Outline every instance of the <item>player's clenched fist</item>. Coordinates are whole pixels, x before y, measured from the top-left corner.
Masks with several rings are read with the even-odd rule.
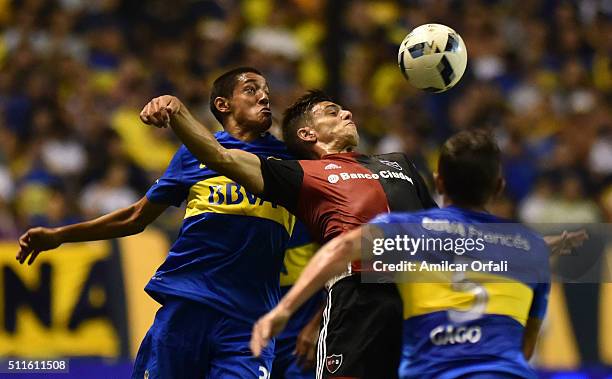
[[[39,227],[30,229],[20,237],[19,240],[20,249],[17,254],[16,258],[22,265],[29,255],[30,257],[28,265],[32,264],[40,252],[48,250],[54,249],[60,246],[62,242],[58,234],[54,232],[54,229]]]
[[[170,124],[170,117],[176,114],[181,110],[182,104],[178,98],[169,95],[165,95],[153,99],[148,103],[144,107],[140,114],[140,119],[146,124],[158,127],[168,127]]]

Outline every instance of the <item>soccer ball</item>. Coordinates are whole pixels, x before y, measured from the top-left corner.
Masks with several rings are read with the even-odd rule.
[[[467,51],[461,36],[451,28],[440,24],[425,24],[414,29],[405,37],[400,46],[398,56],[398,64],[404,76],[410,84],[417,88],[433,92],[443,92],[453,87],[461,78],[466,68],[467,62]]]

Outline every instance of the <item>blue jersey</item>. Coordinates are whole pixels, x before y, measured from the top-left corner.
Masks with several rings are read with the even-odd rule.
[[[477,252],[465,252],[458,260],[456,253],[440,252],[427,252],[427,258],[414,260],[415,267],[423,269],[422,263],[426,260],[431,265],[422,271],[406,273],[406,277],[415,279],[398,283],[399,291],[404,303],[404,321],[402,361],[400,368],[400,378],[456,378],[469,373],[484,372],[496,372],[531,378],[537,377],[526,361],[522,351],[523,333],[528,318],[544,318],[549,290],[548,248],[541,237],[522,225],[511,223],[488,214],[469,211],[454,207],[440,209],[432,209],[414,213],[393,213],[379,216],[370,222],[385,232],[385,238],[404,235],[431,241],[457,238],[458,227],[471,228],[486,235],[511,235],[517,243],[500,243],[501,239],[484,239],[484,249]],[[469,264],[466,271],[444,268],[437,272],[432,271],[432,263],[443,263],[444,259],[456,262],[487,261],[500,262],[508,257],[515,269],[481,272],[472,271]],[[441,276],[447,275],[448,280],[440,280]]]
[[[304,327],[313,317],[315,313],[320,310],[324,293],[320,292],[309,299],[294,313],[281,333],[276,337],[274,361],[271,378],[314,379],[314,369],[304,370],[298,365],[297,358],[295,354],[297,337]],[[312,242],[304,225],[298,220],[295,225],[294,230],[285,253],[284,263],[280,274],[281,296],[285,296],[319,247],[316,243]]]
[[[304,224],[299,221],[297,221],[286,251],[280,277],[281,293],[281,297],[285,295],[295,283],[303,270],[320,246],[311,240]],[[316,311],[320,310],[325,293],[321,292],[312,297],[295,312],[291,318],[283,331],[277,339],[290,338],[297,336],[305,325],[310,321]]]
[[[147,192],[147,198],[152,202],[179,206],[186,200],[186,212],[178,237],[172,246],[166,259],[144,289],[154,298],[163,303],[164,295],[178,296],[206,304],[228,315],[252,323],[276,305],[279,298],[279,275],[283,261],[283,254],[295,223],[295,218],[283,207],[261,199],[248,192],[240,185],[208,168],[194,157],[185,146],[181,146],[170,163],[165,173]],[[226,148],[243,150],[265,157],[271,156],[281,159],[290,158],[283,143],[268,134],[248,143],[239,140],[224,132],[217,132],[214,137]]]

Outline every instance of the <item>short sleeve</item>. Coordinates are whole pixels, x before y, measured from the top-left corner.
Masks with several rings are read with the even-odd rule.
[[[413,176],[416,180],[415,186],[420,200],[423,207],[423,209],[438,208],[437,203],[433,199],[427,186],[423,178],[418,171],[414,165],[405,154],[404,157],[408,163],[408,166]]]
[[[532,303],[528,317],[535,318],[542,320],[544,318],[548,304],[548,301],[550,289],[550,283],[539,283],[535,285],[534,291],[534,295]]]
[[[381,213],[368,222],[370,224],[385,224],[391,222],[389,213]]]
[[[150,188],[146,194],[148,200],[154,203],[158,203],[171,205],[179,207],[188,195],[190,186],[183,180],[183,152],[185,148],[181,147],[175,154],[162,177],[159,178]]]
[[[264,183],[264,190],[261,197],[267,200],[283,206],[294,214],[297,206],[300,190],[303,182],[304,172],[299,162],[295,160],[280,160],[273,158],[265,158],[260,156],[261,170]]]

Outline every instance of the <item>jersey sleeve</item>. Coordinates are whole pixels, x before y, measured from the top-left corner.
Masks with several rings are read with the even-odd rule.
[[[544,318],[548,304],[548,301],[550,289],[550,283],[539,283],[535,285],[534,291],[534,295],[532,303],[529,314],[529,318],[536,318],[541,320]]]
[[[408,166],[413,176],[416,180],[415,186],[420,200],[424,209],[438,208],[438,204],[434,201],[424,180],[412,162],[408,158],[405,154],[404,157],[408,163]]]
[[[183,147],[181,147],[175,154],[165,172],[150,188],[146,194],[148,200],[154,203],[161,203],[180,207],[181,203],[187,198],[189,191],[189,185],[185,183],[184,179],[183,164]]]
[[[533,288],[534,293],[529,315],[530,318],[543,319],[546,313],[551,285],[551,281],[549,259],[549,249],[542,237],[534,233],[534,239],[532,243],[534,251],[538,252],[537,259],[531,266],[537,268],[537,279],[534,277],[537,281]]]
[[[297,207],[298,199],[303,180],[304,173],[302,168],[298,161],[294,160],[280,160],[273,158],[265,158],[260,156],[261,170],[264,183],[264,190],[261,196],[264,199],[278,204],[284,207],[294,214]]]

